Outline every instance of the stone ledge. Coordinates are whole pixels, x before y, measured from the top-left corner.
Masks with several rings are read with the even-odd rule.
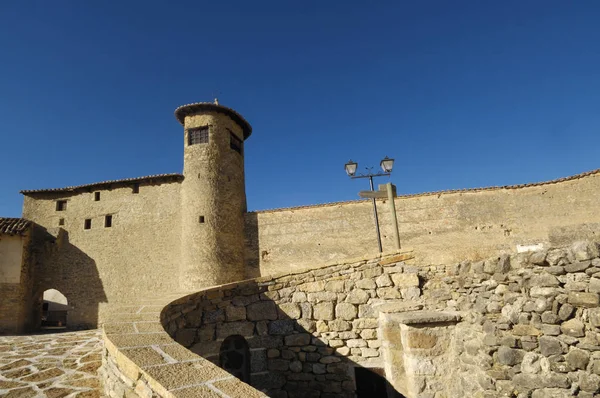
[[[458,312],[442,311],[444,312],[430,311],[412,311],[394,315],[394,320],[401,324],[409,325],[420,324],[443,323],[455,323],[460,321],[462,317]]]

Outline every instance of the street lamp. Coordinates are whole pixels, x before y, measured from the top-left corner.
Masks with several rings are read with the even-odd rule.
[[[369,171],[366,173],[356,173],[358,165],[357,163],[351,160],[345,164],[345,170],[348,176],[353,179],[360,178],[369,178],[370,186],[370,190],[374,191],[373,177],[390,176],[394,164],[394,160],[387,157],[381,160],[380,165],[383,172],[371,173],[372,168],[365,168]],[[375,197],[372,197],[373,211],[376,229],[379,252],[382,253],[382,246],[380,234],[376,203]]]

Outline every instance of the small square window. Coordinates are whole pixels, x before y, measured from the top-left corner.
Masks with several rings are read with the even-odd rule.
[[[96,201],[100,201],[100,192],[95,192],[94,195],[94,200]]]
[[[112,215],[106,215],[105,218],[105,228],[109,228],[112,227]]]
[[[209,143],[209,126],[204,126],[202,127],[196,128],[188,130],[188,145],[192,145],[204,143]]]
[[[90,219],[85,219],[84,224],[84,229],[88,230],[91,229],[92,220]]]
[[[60,218],[58,224],[60,226],[64,226],[65,224],[65,220],[64,218]]]
[[[134,194],[138,194],[139,192],[139,183],[138,185],[137,183],[133,185],[132,189],[132,193]]]
[[[205,221],[205,217],[203,216],[199,216],[199,223],[204,223]]]
[[[56,211],[65,211],[67,207],[67,201],[65,200],[58,200],[56,203]]]
[[[241,155],[242,154],[243,144],[242,140],[237,137],[231,130],[229,130],[230,134],[230,148],[234,150],[240,154]]]

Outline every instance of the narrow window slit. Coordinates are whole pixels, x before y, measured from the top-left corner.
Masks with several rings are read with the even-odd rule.
[[[106,215],[105,218],[105,228],[109,228],[112,227],[112,215]]]
[[[91,229],[92,220],[90,219],[85,219],[84,224],[84,229],[88,230]]]

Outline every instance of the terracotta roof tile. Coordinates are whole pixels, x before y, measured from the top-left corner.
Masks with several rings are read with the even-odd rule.
[[[402,195],[397,197],[406,198],[419,197],[457,193],[465,193],[500,190],[502,189],[511,190],[539,186],[555,184],[578,179],[597,174],[600,174],[600,169],[590,171],[570,176],[542,182],[502,186],[496,186],[477,188],[471,188],[439,191]],[[292,207],[261,210],[251,211],[254,213],[265,213],[290,210],[296,210],[310,208],[336,206],[351,203],[356,203],[369,201],[372,199],[359,199],[355,200],[343,201],[318,204]]]
[[[59,188],[42,189],[32,190],[23,190],[19,192],[22,194],[27,195],[39,193],[60,192],[73,192],[79,190],[97,188],[97,189],[106,188],[111,185],[115,184],[130,183],[139,183],[155,181],[160,182],[175,181],[179,181],[183,180],[184,176],[176,173],[170,174],[162,174],[133,178],[114,180],[110,180],[89,184]]]
[[[0,217],[0,234],[21,235],[26,232],[30,225],[31,225],[31,221],[21,218],[4,218]]]

